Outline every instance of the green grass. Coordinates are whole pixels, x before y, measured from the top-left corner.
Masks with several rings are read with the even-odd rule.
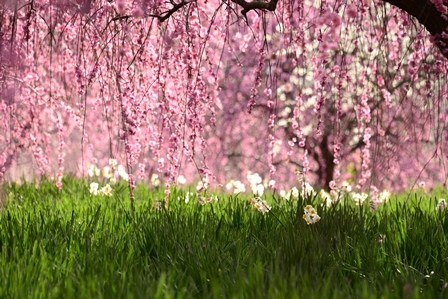
[[[51,182],[42,182],[37,190],[34,184],[10,184],[4,186],[4,207],[0,212],[0,298],[448,298],[448,211],[435,211],[436,198],[416,196],[393,198],[376,212],[371,212],[367,205],[359,207],[346,200],[330,208],[320,206],[318,197],[294,201],[286,201],[270,196],[265,197],[273,209],[264,215],[253,209],[245,197],[218,194],[219,200],[210,204],[200,205],[194,196],[187,205],[183,199],[186,190],[172,190],[169,210],[153,208],[154,199],[163,199],[163,191],[139,186],[135,192],[136,200],[131,206],[125,185],[114,186],[114,197],[90,196],[88,183],[82,180],[67,179],[62,192],[58,192]],[[314,225],[307,225],[303,219],[303,206],[313,203],[322,219]]]

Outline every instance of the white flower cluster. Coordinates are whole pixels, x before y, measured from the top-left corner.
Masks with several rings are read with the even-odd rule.
[[[331,207],[333,204],[337,199],[337,197],[332,196],[332,193],[329,193],[323,189],[319,191],[319,195],[324,201],[327,207]]]
[[[253,173],[248,173],[247,178],[249,182],[252,192],[257,196],[262,196],[264,193],[264,186],[262,183],[263,181],[259,174],[257,173],[251,174]]]
[[[250,204],[252,205],[254,209],[259,211],[264,214],[270,211],[271,210],[271,206],[269,206],[267,202],[259,197],[255,197],[250,199],[249,200]]]
[[[237,180],[238,181],[230,180],[226,185],[226,189],[230,191],[233,189],[233,194],[238,194],[243,193],[246,191],[245,186],[241,181]]]
[[[446,200],[443,198],[441,199],[440,199],[436,207],[436,210],[440,211],[444,210],[447,206]]]
[[[112,191],[113,191],[112,187],[108,184],[99,189],[99,184],[95,182],[92,182],[90,185],[90,194],[95,195],[99,195],[108,196],[108,197],[112,196]]]
[[[160,210],[162,206],[162,201],[161,201],[157,199],[155,199],[153,205],[154,209],[156,210]]]
[[[321,218],[317,213],[315,209],[312,205],[308,205],[304,208],[304,212],[303,217],[307,224],[313,224],[319,221],[320,221]]]
[[[180,175],[179,175],[176,180],[178,184],[183,185],[185,185],[187,181],[188,180],[184,177],[186,176]]]
[[[293,187],[290,191],[286,192],[285,190],[281,190],[280,192],[280,196],[285,199],[288,200],[296,200],[300,197],[299,196],[303,198],[307,197],[314,196],[316,193],[314,189],[309,183],[305,182],[304,184],[303,182],[302,188],[298,189],[297,187]]]
[[[364,193],[360,193],[354,192],[352,194],[351,192],[351,197],[355,202],[355,204],[359,206],[363,204],[364,201],[368,198],[368,194],[363,192]]]
[[[201,179],[197,184],[196,188],[197,192],[201,192],[205,190],[209,187],[209,181],[207,177],[205,177]]]
[[[201,195],[198,196],[198,202],[202,205],[206,205],[204,204],[210,203],[214,200],[217,201],[218,199],[219,198],[215,195],[207,196],[208,197]]]
[[[257,173],[248,172],[246,177],[249,183],[250,189],[255,196],[262,196],[267,188],[274,189],[276,182],[273,180],[262,179],[262,177]],[[233,191],[233,194],[240,194],[246,192],[246,186],[241,181],[237,180],[230,180],[225,186],[228,191],[231,192]]]
[[[218,197],[215,195],[199,194],[195,192],[189,191],[187,191],[184,196],[178,196],[177,199],[179,201],[183,201],[187,204],[189,203],[192,198],[196,197],[198,201],[199,204],[204,205],[208,203],[210,203],[214,201],[218,201]]]
[[[152,186],[156,187],[160,186],[161,182],[158,175],[153,173],[151,176],[150,181],[152,185]]]
[[[88,170],[87,172],[89,177],[97,177],[102,176],[106,179],[110,181],[110,183],[115,184],[119,178],[124,179],[122,180],[128,181],[129,180],[129,176],[125,169],[123,165],[119,165],[116,159],[109,159],[109,165],[103,167],[102,171],[94,164],[89,164],[88,166]]]

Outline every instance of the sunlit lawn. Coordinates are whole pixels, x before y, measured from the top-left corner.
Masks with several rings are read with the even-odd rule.
[[[376,211],[371,211],[367,201],[360,207],[347,197],[330,207],[326,207],[318,196],[289,201],[274,195],[266,195],[262,198],[273,208],[263,214],[250,203],[250,196],[217,194],[217,199],[201,204],[194,193],[185,203],[186,190],[172,190],[168,210],[155,208],[156,200],[163,200],[163,191],[139,186],[135,192],[136,199],[132,206],[128,198],[128,192],[124,184],[113,186],[113,196],[91,196],[88,182],[70,179],[65,181],[63,191],[59,193],[52,183],[41,183],[37,190],[33,184],[3,186],[3,207],[0,211],[0,298],[448,298],[448,209],[441,211],[435,209],[439,197],[425,194],[393,196]],[[308,225],[303,218],[304,206],[312,204],[321,218],[319,222]]]

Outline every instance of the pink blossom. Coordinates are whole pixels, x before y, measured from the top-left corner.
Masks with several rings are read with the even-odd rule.
[[[116,3],[116,8],[119,14],[123,14],[125,11],[126,7],[127,3],[126,5],[126,0],[116,0],[115,5]]]
[[[135,7],[132,12],[132,16],[135,18],[140,19],[144,17],[144,12],[140,6],[138,5],[136,6]]]
[[[330,189],[333,189],[331,190],[336,189],[336,182],[332,180],[333,181],[330,181],[329,185]]]
[[[356,18],[358,14],[357,10],[355,5],[351,4],[352,5],[348,5],[345,12],[348,17],[351,18]]]

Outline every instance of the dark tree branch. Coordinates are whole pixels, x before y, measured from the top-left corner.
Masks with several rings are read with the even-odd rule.
[[[231,0],[232,2],[237,4],[241,6],[243,9],[241,12],[243,16],[247,18],[246,14],[251,10],[258,9],[271,11],[275,11],[277,6],[278,0],[271,0],[268,2],[257,0],[250,2],[248,2],[244,0]]]
[[[186,1],[184,0],[179,3],[176,3],[172,1],[170,2],[173,4],[173,8],[165,12],[164,12],[160,15],[155,15],[151,14],[147,16],[152,17],[153,17],[157,18],[160,22],[161,23],[168,19],[171,15],[186,5],[190,3],[194,2],[194,0],[188,0]]]
[[[443,56],[448,57],[448,7],[446,12],[440,12],[431,0],[382,0],[400,9],[401,9],[418,20],[428,31],[434,38],[434,43],[440,50]],[[256,0],[249,2],[245,0],[229,0],[232,2],[242,7],[241,13],[247,20],[247,13],[252,10],[261,9],[259,10],[276,11],[278,0],[271,0],[267,2],[263,0]],[[170,1],[173,6],[172,8],[158,15],[156,14],[150,14],[146,16],[157,18],[161,23],[168,19],[174,13],[186,5],[196,1],[197,0],[182,0],[181,2],[177,3]],[[131,17],[129,16],[122,16],[112,19],[115,20]],[[86,1],[89,5],[91,0]]]
[[[179,3],[175,3],[174,1],[170,1],[170,2],[173,6],[172,8],[166,11],[159,14],[160,15],[154,14],[146,14],[146,17],[150,17],[157,18],[160,22],[161,23],[167,20],[173,14],[184,6],[193,2],[195,2],[195,0],[184,0]],[[125,15],[121,16],[118,16],[113,18],[111,21],[124,20],[128,19],[132,17],[131,15]]]
[[[416,18],[429,32],[434,38],[434,42],[444,56],[448,59],[448,9],[445,11],[441,11],[444,7],[438,9],[431,0],[382,0],[388,3],[403,10],[410,15]],[[258,9],[271,11],[275,11],[277,6],[278,0],[271,0],[268,2],[261,0],[255,0],[251,2],[247,2],[246,0],[231,0],[232,2],[237,4],[243,8],[241,12],[243,16],[247,18],[246,14],[251,10]]]
[[[436,45],[440,50],[443,56],[448,57],[448,10],[444,12],[439,11],[435,5],[429,0],[382,0],[388,3],[403,10],[410,15],[416,18],[429,32],[434,37],[434,41]],[[247,18],[246,14],[251,10],[258,9],[271,11],[275,11],[277,6],[278,0],[271,0],[268,2],[261,0],[255,0],[251,2],[248,2],[244,0],[231,0],[232,2],[237,4],[243,8],[241,12],[243,16]]]
[[[448,26],[448,11],[444,13],[439,11],[433,3],[429,0],[382,0],[403,10],[418,20],[429,32],[434,38],[435,43],[445,57],[448,58],[448,34],[447,30]]]

